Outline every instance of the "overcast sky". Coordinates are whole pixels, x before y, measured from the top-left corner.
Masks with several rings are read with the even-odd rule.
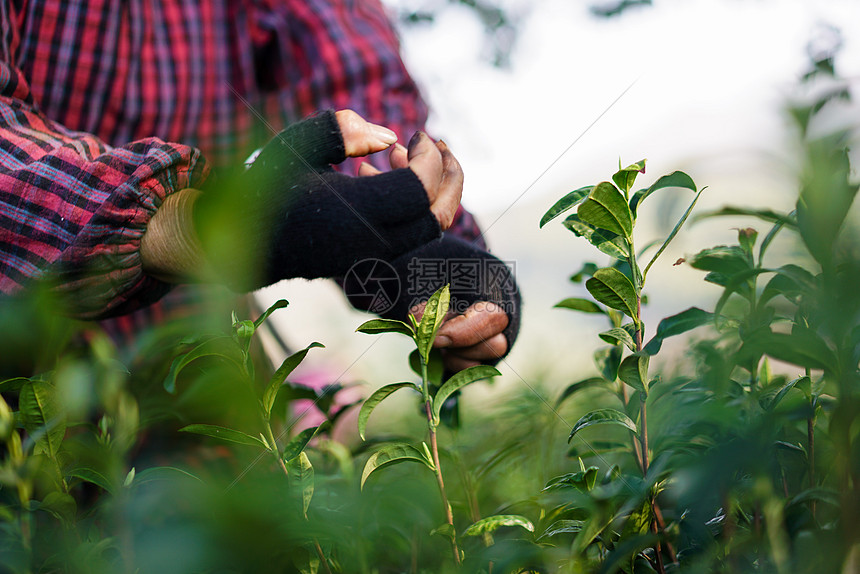
[[[822,26],[839,26],[844,44],[837,63],[842,74],[860,82],[860,3],[855,0],[654,0],[654,5],[629,10],[619,17],[601,20],[590,15],[588,0],[508,0],[503,3],[517,17],[519,34],[510,69],[500,70],[487,65],[481,25],[471,9],[449,4],[432,25],[410,26],[402,30],[405,60],[421,84],[433,110],[430,129],[447,139],[464,166],[468,180],[466,203],[476,212],[501,210],[528,190],[521,202],[544,195],[553,199],[560,190],[593,177],[605,178],[620,156],[627,164],[648,156],[656,173],[684,166],[693,168],[732,158],[762,158],[784,141],[782,105],[807,65],[806,46]],[[416,6],[415,0],[385,0],[394,8],[403,3]],[[560,156],[557,163],[529,190],[530,185]]]

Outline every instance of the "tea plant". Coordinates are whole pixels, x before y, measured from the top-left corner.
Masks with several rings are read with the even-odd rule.
[[[78,572],[106,572],[121,567],[114,556],[126,550],[125,542],[129,529],[106,502],[98,502],[99,493],[120,500],[133,496],[151,482],[191,476],[185,471],[171,467],[153,467],[138,471],[127,462],[138,438],[140,417],[137,401],[128,390],[129,373],[116,359],[112,344],[102,335],[92,335],[81,348],[67,348],[53,369],[37,376],[11,378],[0,383],[0,441],[3,445],[0,458],[0,566],[7,572],[57,571]],[[61,331],[75,331],[64,324]]]
[[[312,398],[316,401],[320,398],[308,389],[303,389],[287,384],[287,379],[312,348],[325,347],[316,341],[286,358],[268,381],[260,394],[255,389],[255,370],[250,352],[251,340],[255,333],[273,312],[288,305],[287,301],[279,300],[254,321],[240,320],[233,314],[232,335],[208,338],[175,360],[165,385],[172,389],[181,372],[192,363],[202,359],[217,359],[228,366],[227,372],[233,371],[235,384],[248,386],[257,396],[257,422],[251,429],[240,429],[210,424],[194,424],[183,427],[180,431],[193,433],[252,447],[273,458],[293,488],[300,493],[303,520],[308,521],[308,512],[314,493],[314,468],[305,450],[309,443],[329,426],[331,421],[304,430],[282,447],[279,440],[290,428],[276,435],[272,427],[278,419],[275,408],[281,398],[281,412],[285,411],[284,394],[292,394],[292,398]],[[331,572],[329,560],[317,539],[313,537],[309,542],[326,572]]]
[[[661,321],[649,342],[643,344],[642,289],[650,267],[690,214],[697,197],[642,272],[638,268],[632,233],[641,200],[668,183],[697,191],[689,177],[677,172],[659,179],[650,187],[631,194],[631,176],[645,169],[643,161],[621,170],[610,181],[573,191],[546,212],[541,225],[577,206],[577,213],[566,218],[564,225],[614,259],[608,268],[587,264],[571,280],[584,283],[594,300],[576,297],[564,300],[557,306],[607,316],[610,328],[599,336],[610,345],[594,354],[601,375],[576,382],[565,389],[557,403],[584,396],[585,389],[607,389],[621,408],[600,408],[586,413],[572,427],[570,438],[597,424],[618,426],[633,437],[629,449],[605,438],[570,451],[580,457],[579,470],[551,479],[544,491],[543,539],[571,541],[565,564],[573,571],[627,572],[680,570],[702,572],[774,571],[778,572],[855,571],[859,564],[857,458],[860,375],[860,298],[855,291],[860,272],[855,229],[846,219],[858,189],[846,151],[853,134],[848,128],[824,133],[812,128],[818,112],[848,94],[840,84],[807,106],[791,109],[804,141],[797,208],[789,213],[745,207],[725,207],[702,217],[756,217],[771,226],[762,239],[754,228],[739,229],[737,244],[707,248],[686,259],[687,264],[706,273],[705,280],[724,288],[713,314],[694,307]],[[695,368],[664,380],[650,376],[650,358],[660,352],[664,339],[710,323],[720,335],[716,339],[699,341],[690,346]],[[770,249],[783,231],[795,234],[807,253],[774,266]],[[624,453],[630,454],[643,479],[625,471]],[[775,374],[772,359],[779,360],[790,375]]]
[[[548,537],[564,532],[578,532],[571,558],[574,562],[608,528],[626,514],[627,529],[639,536],[638,542],[624,549],[634,555],[646,540],[653,543],[667,528],[656,498],[664,487],[665,476],[660,471],[649,473],[653,459],[648,423],[649,393],[657,381],[649,376],[650,358],[658,353],[665,338],[685,332],[709,322],[710,314],[695,307],[661,321],[655,335],[646,345],[643,340],[645,329],[641,316],[644,287],[648,272],[685,223],[702,193],[686,173],[677,171],[662,177],[650,186],[631,193],[638,174],[645,172],[645,159],[618,171],[607,181],[574,190],[555,203],[540,220],[541,227],[573,208],[577,211],[564,220],[565,227],[614,259],[610,266],[599,268],[591,263],[574,276],[576,282],[589,275],[584,285],[594,299],[567,298],[556,307],[606,315],[611,328],[599,336],[611,346],[597,355],[602,376],[581,381],[570,386],[563,393],[560,402],[589,387],[601,386],[611,389],[618,399],[623,410],[604,408],[591,411],[580,418],[570,431],[569,441],[583,429],[596,425],[610,424],[623,427],[633,434],[632,445],[636,463],[646,481],[636,510],[623,509],[620,515],[601,513],[585,523],[562,520],[547,529]],[[639,265],[634,233],[638,213],[643,202],[655,192],[673,187],[689,189],[696,194],[688,208],[642,270]],[[590,493],[595,487],[598,467],[584,467],[580,460],[581,471],[554,478],[547,486],[551,490],[571,485]],[[661,546],[657,541],[651,559],[659,572],[664,571]],[[601,546],[611,549],[616,545],[611,539],[604,539]],[[675,562],[675,553],[670,543],[667,548],[671,560]],[[624,478],[609,475],[608,482]],[[562,506],[553,512],[567,513]]]
[[[362,324],[356,331],[370,334],[397,333],[408,336],[415,342],[416,348],[412,355],[413,362],[418,364],[417,372],[421,377],[420,386],[410,382],[395,383],[383,386],[368,397],[362,406],[358,419],[359,435],[364,439],[368,419],[375,408],[386,398],[401,388],[409,388],[421,395],[427,422],[430,446],[422,442],[422,451],[412,445],[404,443],[389,444],[376,451],[368,460],[363,471],[361,481],[362,486],[372,473],[382,467],[402,462],[419,462],[435,474],[446,521],[442,527],[435,529],[434,533],[442,535],[450,540],[454,564],[461,564],[463,555],[458,545],[458,536],[442,473],[437,438],[437,428],[440,423],[440,414],[445,403],[452,395],[469,384],[501,374],[492,366],[474,366],[456,373],[433,392],[433,387],[430,375],[432,345],[448,311],[450,299],[449,289],[447,284],[428,299],[420,323],[410,314],[410,324],[390,319],[375,319]],[[519,526],[531,531],[535,528],[528,519],[518,515],[498,515],[477,520],[463,532],[463,536],[486,535],[501,526]]]

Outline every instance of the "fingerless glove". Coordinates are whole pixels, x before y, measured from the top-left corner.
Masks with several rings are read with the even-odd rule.
[[[451,301],[449,309],[460,314],[477,301],[492,302],[500,306],[507,314],[509,321],[503,332],[509,352],[515,341],[520,327],[520,293],[511,269],[506,264],[487,252],[460,238],[447,233],[439,239],[426,244],[406,254],[389,261],[399,280],[399,297],[382,313],[383,317],[404,320],[413,306],[428,299],[437,290],[446,284],[450,285]],[[344,292],[354,307],[361,308],[368,303],[365,286],[356,283],[362,279],[361,275],[351,274],[342,279]],[[499,361],[487,361],[494,364]]]
[[[194,219],[204,250],[213,266],[231,288],[241,291],[251,290],[288,278],[314,278],[342,276],[356,262],[370,258],[392,260],[440,236],[441,232],[422,184],[412,170],[404,168],[368,177],[352,177],[333,171],[330,166],[345,160],[344,144],[334,112],[328,111],[288,127],[269,142],[246,172],[206,192],[195,204]]]

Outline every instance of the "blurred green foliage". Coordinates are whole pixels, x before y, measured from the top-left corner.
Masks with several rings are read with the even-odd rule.
[[[328,353],[313,342],[271,370],[253,360],[257,331],[285,302],[250,320],[235,315],[226,330],[181,337],[173,330],[149,334],[134,354],[121,353],[95,326],[66,320],[49,290],[0,301],[0,444],[0,571],[18,573],[387,572],[626,572],[855,572],[860,570],[860,245],[850,215],[858,185],[847,151],[858,132],[818,121],[850,97],[828,56],[806,77],[817,89],[790,109],[801,146],[797,207],[787,214],[754,206],[730,206],[699,217],[745,216],[754,226],[738,230],[736,243],[702,249],[685,261],[723,291],[713,310],[684,309],[647,330],[640,313],[650,264],[679,231],[702,191],[686,173],[674,172],[635,192],[645,161],[621,169],[607,181],[573,190],[546,213],[542,225],[568,212],[563,225],[611,260],[606,268],[590,262],[572,276],[572,295],[558,307],[603,316],[608,323],[592,365],[582,365],[582,379],[560,388],[548,381],[527,382],[489,410],[473,403],[470,387],[462,394],[463,423],[454,429],[439,424],[439,409],[449,393],[495,373],[486,370],[435,386],[429,342],[438,326],[443,294],[423,324],[370,321],[362,331],[402,333],[415,341],[416,380],[390,384],[363,405],[359,429],[341,432],[352,405],[343,405],[338,384],[316,390],[291,382],[293,371],[309,352]],[[646,198],[669,186],[689,189],[691,205],[674,230],[642,250],[636,248],[636,221]],[[367,431],[371,410],[401,387],[417,390],[427,419],[426,434],[417,439],[413,404],[380,436]],[[310,401],[326,415],[326,423],[297,431],[300,401]],[[669,347],[686,351],[659,374],[651,361]],[[770,249],[777,236],[793,237],[799,248],[790,258]],[[422,463],[381,465],[382,453]],[[432,449],[420,445],[425,435],[431,437]]]

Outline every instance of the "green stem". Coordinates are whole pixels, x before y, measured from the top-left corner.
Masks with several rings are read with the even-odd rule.
[[[641,319],[642,290],[644,285],[644,275],[640,274],[636,260],[635,251],[632,238],[628,238],[628,243],[630,250],[630,256],[628,260],[631,270],[634,288],[636,294],[635,341],[636,352],[641,354],[643,347],[643,325]],[[647,398],[643,393],[639,393],[640,397],[641,454],[639,458],[643,477],[647,476],[650,462],[649,449],[649,439],[647,419]],[[651,531],[658,536],[665,531],[665,526],[662,522],[662,514],[654,497],[652,497],[650,503],[654,517],[651,521]],[[665,574],[665,569],[663,561],[661,544],[658,540],[654,547],[657,571],[661,574]],[[674,549],[669,545],[670,553],[674,562],[675,558]]]
[[[429,376],[427,363],[424,361],[423,357],[420,357],[421,366],[422,374],[422,393],[423,399],[425,403],[430,403],[431,401],[429,386]]]
[[[809,487],[813,489],[816,485],[815,472],[815,442],[814,438],[815,416],[814,398],[811,405],[813,410],[812,415],[807,419],[808,461]],[[814,499],[810,501],[810,510],[815,521],[816,515],[816,504]],[[805,376],[809,379],[811,384],[811,378],[810,368],[805,368]]]
[[[264,426],[270,442],[270,451],[274,456],[278,462],[285,476],[289,479],[289,472],[281,452],[279,450],[271,428],[271,425],[267,420]],[[316,551],[321,562],[324,566],[327,574],[332,574],[332,571],[317,538],[313,536],[312,541]],[[307,516],[304,516],[305,520],[308,520]]]
[[[458,566],[461,564],[460,553],[457,543],[452,510],[448,500],[444,483],[438,451],[438,447],[436,430],[436,426],[434,421],[431,402],[428,399],[425,403],[425,408],[428,419],[428,425],[430,437],[430,447],[435,469],[435,473],[446,518],[447,523],[451,526],[452,531],[451,544],[454,561]]]
[[[435,473],[447,522],[451,527],[452,532],[451,543],[454,561],[458,566],[461,564],[460,553],[456,540],[456,530],[454,526],[453,515],[448,499],[444,483],[438,451],[438,447],[436,431],[436,422],[433,416],[432,402],[430,397],[428,369],[426,361],[421,356],[422,384],[422,390],[427,418],[430,440],[430,447],[435,469]]]

